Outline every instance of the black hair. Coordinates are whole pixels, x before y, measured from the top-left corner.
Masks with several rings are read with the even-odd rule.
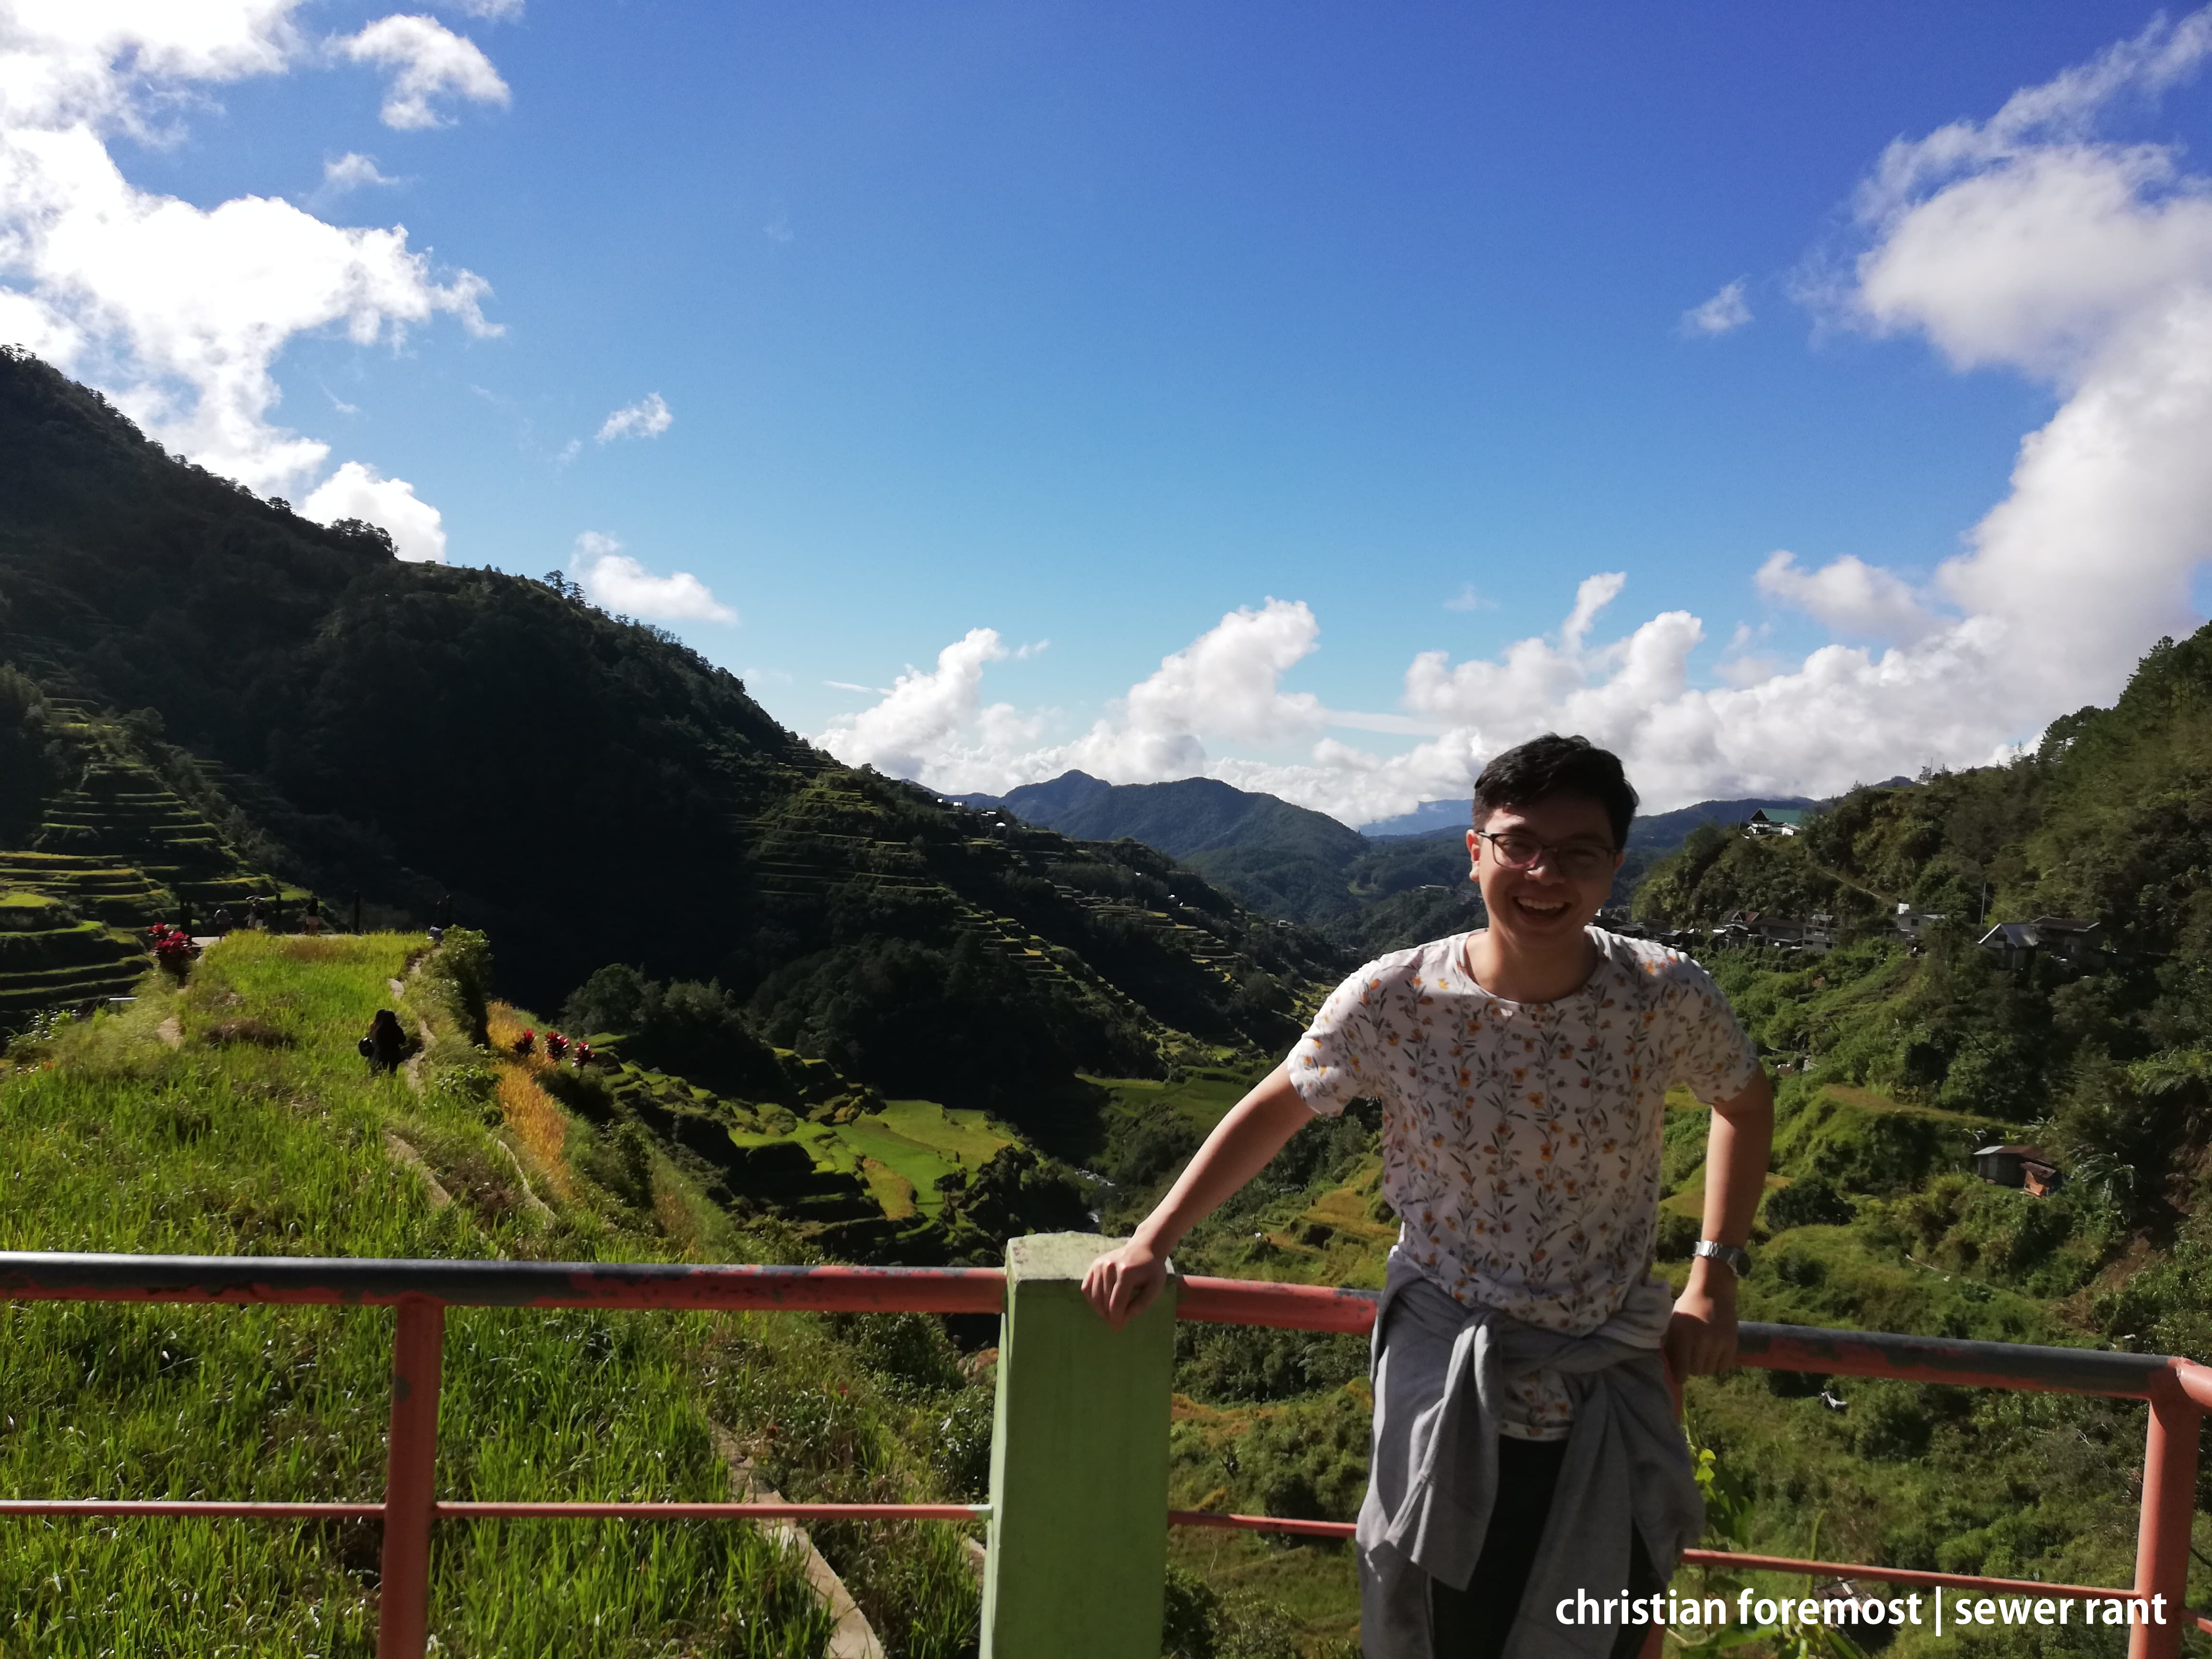
[[[1617,848],[1624,847],[1638,804],[1638,793],[1626,780],[1620,757],[1580,737],[1547,733],[1498,754],[1486,763],[1476,783],[1474,799],[1474,821],[1480,826],[1493,811],[1510,807],[1522,807],[1555,795],[1578,795],[1595,800],[1607,811]]]

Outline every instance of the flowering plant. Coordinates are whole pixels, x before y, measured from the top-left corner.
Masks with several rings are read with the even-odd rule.
[[[163,969],[181,974],[197,951],[191,936],[183,928],[167,923],[155,923],[148,931],[149,941],[156,960]]]

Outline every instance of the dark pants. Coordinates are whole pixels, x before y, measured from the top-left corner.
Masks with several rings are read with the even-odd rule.
[[[1498,1494],[1481,1553],[1467,1588],[1459,1590],[1431,1580],[1431,1614],[1437,1659],[1498,1659],[1520,1607],[1523,1592],[1536,1558],[1566,1448],[1565,1441],[1535,1442],[1499,1437]],[[1632,1527],[1631,1596],[1649,1595],[1664,1589]],[[1612,1650],[1613,1659],[1635,1659],[1646,1638],[1646,1626],[1624,1629]]]

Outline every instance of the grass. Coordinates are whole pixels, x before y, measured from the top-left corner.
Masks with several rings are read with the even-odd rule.
[[[1181,1116],[1202,1133],[1209,1132],[1250,1088],[1256,1079],[1247,1073],[1224,1068],[1194,1068],[1178,1080],[1169,1082],[1139,1079],[1084,1078],[1083,1081],[1109,1091],[1113,1108],[1133,1115],[1169,1112]]]
[[[836,1127],[834,1133],[856,1153],[896,1174],[908,1184],[908,1206],[933,1216],[942,1206],[944,1195],[935,1184],[940,1177],[957,1172],[971,1174],[1012,1139],[994,1131],[981,1110],[952,1109],[926,1100],[890,1100],[881,1113],[866,1113]],[[894,1219],[900,1218],[886,1203],[885,1212]],[[873,1176],[870,1185],[883,1194]]]
[[[775,1254],[777,1239],[710,1227],[676,1170],[656,1166],[637,1203],[620,1203],[568,1158],[591,1134],[530,1082],[529,1068],[466,1048],[443,1012],[401,998],[402,1017],[434,1025],[427,1087],[369,1075],[352,1045],[424,942],[396,935],[305,939],[240,933],[209,952],[181,993],[149,978],[136,1004],[14,1050],[0,1080],[1,1248],[180,1253],[614,1259]],[[940,1352],[925,1383],[872,1366],[852,1335],[820,1319],[463,1310],[449,1316],[438,1491],[449,1498],[724,1498],[730,1494],[718,1423],[775,1457],[779,1485],[799,1497],[865,1475],[872,1491],[927,1498],[946,1489],[931,1462],[937,1416],[977,1390]],[[8,1494],[374,1500],[382,1488],[392,1315],[380,1310],[21,1304],[0,1307],[0,1491]],[[0,1652],[11,1656],[366,1655],[373,1650],[377,1549],[374,1527],[9,1521],[0,1557]],[[444,1526],[434,1549],[434,1627],[441,1650],[459,1654],[803,1656],[820,1652],[828,1621],[794,1559],[743,1526],[530,1522]],[[975,1590],[949,1534],[851,1537],[836,1560],[897,1655],[953,1656],[972,1643]],[[414,1146],[457,1202],[434,1208],[427,1185],[392,1161],[387,1135]],[[837,1384],[839,1435],[811,1434],[805,1404]],[[520,1169],[557,1202],[550,1218],[520,1198]],[[775,1403],[776,1423],[714,1413]],[[184,1037],[173,1050],[156,1033],[173,1015]]]

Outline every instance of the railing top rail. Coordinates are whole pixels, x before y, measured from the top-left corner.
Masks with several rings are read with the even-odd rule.
[[[244,1257],[0,1252],[0,1299],[387,1306],[424,1300],[447,1306],[879,1312],[997,1313],[1003,1304],[1005,1276],[1001,1269],[504,1261],[252,1256]]]
[[[1739,1363],[1761,1368],[2047,1391],[2146,1398],[2167,1388],[2179,1362],[2161,1355],[1853,1331],[1746,1322],[1738,1326]]]
[[[997,1313],[1003,1307],[1005,1275],[1001,1269],[834,1266],[790,1267],[0,1252],[0,1299],[390,1306],[423,1300],[447,1306],[877,1312]],[[1762,1368],[2145,1398],[2172,1386],[2170,1377],[2200,1369],[2162,1356],[1751,1322],[1740,1326],[1740,1362]],[[1190,1276],[1181,1282],[1178,1316],[1188,1319],[1366,1334],[1372,1327],[1377,1299],[1372,1291]]]

